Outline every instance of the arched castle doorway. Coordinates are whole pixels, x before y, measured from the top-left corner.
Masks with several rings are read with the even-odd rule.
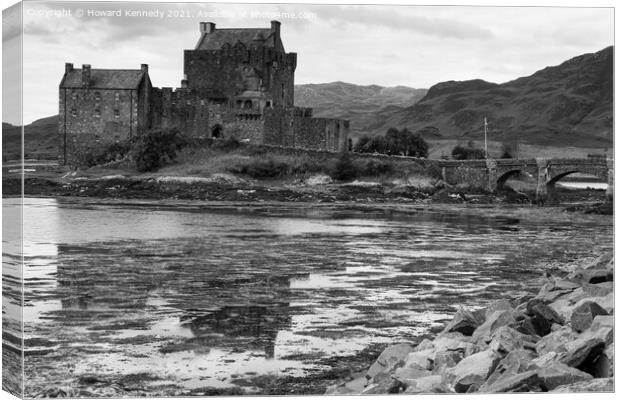
[[[212,128],[211,133],[211,137],[214,138],[221,138],[223,133],[223,129],[221,125],[219,124],[217,124]]]

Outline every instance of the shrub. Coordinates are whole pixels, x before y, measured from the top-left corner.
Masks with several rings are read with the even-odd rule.
[[[353,165],[359,176],[379,176],[385,174],[390,173],[394,171],[394,166],[391,162],[382,160],[368,159],[359,159],[353,161]]]
[[[288,172],[289,166],[288,164],[282,161],[276,160],[271,157],[263,159],[253,159],[241,164],[229,168],[229,171],[235,173],[240,173],[248,175],[253,178],[272,178],[284,175]]]
[[[502,143],[502,150],[501,158],[505,159],[509,159],[513,158],[513,152],[514,154],[513,148],[514,147],[509,144],[504,142],[505,143]]]
[[[122,159],[124,157],[130,152],[130,146],[128,142],[117,142],[119,143],[114,143],[99,151],[84,151],[76,152],[75,156],[77,165],[88,167],[92,167],[98,165],[103,164]]]
[[[145,132],[137,136],[132,140],[131,147],[131,154],[137,170],[140,172],[145,172],[154,171],[175,160],[178,151],[185,143],[178,130],[173,129],[171,130],[154,130]]]
[[[481,149],[470,147],[465,147],[458,145],[453,148],[452,153],[452,159],[458,160],[481,159],[485,159],[485,153],[483,149]]]
[[[399,155],[421,157],[428,157],[428,151],[429,147],[427,143],[422,137],[420,133],[413,133],[406,128],[401,130],[394,128],[390,128],[384,136],[368,137],[370,136],[362,136],[356,144],[355,151],[365,153],[376,153],[394,155]]]
[[[222,139],[213,140],[211,147],[214,149],[224,151],[229,151],[234,150],[240,147],[241,143],[233,136],[229,136],[228,138]]]
[[[307,174],[322,173],[326,172],[326,167],[324,162],[316,158],[311,157],[307,155],[298,158],[296,157],[290,167],[289,174]]]
[[[333,179],[343,181],[355,179],[358,175],[358,172],[354,165],[348,152],[345,151],[341,153],[338,159],[333,166],[329,174]]]

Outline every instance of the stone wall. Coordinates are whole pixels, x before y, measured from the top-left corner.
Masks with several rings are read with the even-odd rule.
[[[344,120],[325,118],[312,118],[312,109],[296,107],[275,107],[274,109],[265,111],[265,129],[264,144],[312,150],[324,150],[338,152],[348,149],[348,138],[349,122]]]
[[[90,154],[97,155],[114,143],[126,141],[144,127],[148,119],[144,117],[146,112],[144,104],[140,104],[140,94],[139,90],[124,89],[62,88],[59,93],[59,130],[60,152],[59,156],[61,164],[74,164]],[[146,95],[142,94],[143,102]]]

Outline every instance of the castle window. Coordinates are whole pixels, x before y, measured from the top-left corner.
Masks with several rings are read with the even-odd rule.
[[[75,117],[76,115],[77,117],[77,110],[74,108],[72,108],[71,111],[71,115]]]
[[[115,92],[115,101],[119,101],[120,99],[120,94],[119,92]]]
[[[266,103],[266,107],[268,108],[272,108],[272,104],[271,101],[267,101]]]
[[[114,114],[115,118],[119,118],[120,117],[120,113],[119,109],[114,109]]]
[[[78,98],[78,93],[74,91],[73,93],[72,91],[72,98],[73,100],[77,100]]]
[[[97,108],[94,110],[93,117],[99,117],[101,116],[100,111],[101,110]]]
[[[250,100],[246,100],[244,104],[244,109],[252,109],[252,101]]]
[[[100,92],[95,92],[94,97],[95,97],[95,101],[99,101],[101,100],[101,96]]]
[[[203,106],[205,105],[205,100],[200,100],[200,105]]]
[[[241,109],[243,104],[242,100],[237,100],[237,108]]]
[[[191,100],[186,100],[186,105],[191,105]]]

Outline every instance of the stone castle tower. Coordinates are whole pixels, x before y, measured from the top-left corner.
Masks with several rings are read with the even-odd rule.
[[[59,124],[60,158],[63,163],[76,163],[114,143],[126,140],[150,129],[165,129],[176,128],[189,137],[217,139],[231,137],[249,143],[330,151],[339,151],[347,149],[349,121],[312,117],[312,109],[294,107],[294,77],[298,54],[285,52],[280,33],[281,22],[272,21],[270,28],[244,28],[218,29],[214,23],[204,21],[199,24],[200,36],[194,50],[184,50],[184,75],[179,88],[163,87],[152,87],[147,66],[143,64],[140,70],[96,70],[84,65],[81,71],[67,65],[60,87],[60,119]],[[87,72],[90,77],[86,85],[83,77]],[[121,99],[129,99],[129,103],[123,106]]]

